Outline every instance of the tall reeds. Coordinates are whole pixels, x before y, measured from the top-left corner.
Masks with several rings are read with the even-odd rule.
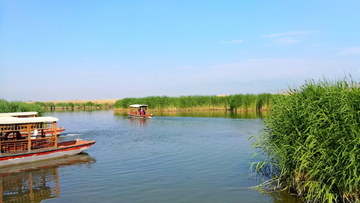
[[[263,161],[254,163],[255,168],[258,173],[269,176],[268,188],[288,189],[304,198],[305,202],[360,202],[360,89],[354,81],[348,79],[330,82],[325,79],[319,82],[308,81],[303,86],[289,90],[288,95],[275,98],[271,113],[265,121],[264,133],[254,142],[254,147],[261,149],[258,155]]]
[[[149,108],[153,110],[235,110],[269,110],[270,105],[271,107],[273,97],[277,97],[277,95],[269,94],[264,93],[256,95],[252,94],[244,94],[231,95],[223,97],[215,96],[179,96],[181,97],[156,96],[140,98],[125,98],[121,100],[116,101],[114,105],[114,109],[121,110],[128,109],[130,104],[145,104],[149,105]]]
[[[5,100],[1,99],[0,100],[0,113],[20,112],[25,112],[34,111],[38,112],[38,116],[42,116],[44,111],[44,110],[40,105],[36,104],[30,104],[23,102],[17,101],[13,102],[9,102]]]

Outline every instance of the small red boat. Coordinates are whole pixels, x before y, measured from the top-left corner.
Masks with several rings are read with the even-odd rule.
[[[76,139],[72,141],[63,142],[57,143],[57,130],[54,130],[54,135],[46,136],[44,132],[47,129],[57,129],[56,126],[58,119],[53,117],[27,117],[23,118],[11,117],[0,117],[0,133],[1,137],[0,142],[0,167],[3,166],[43,160],[64,156],[77,154],[89,149],[96,141],[84,141],[81,139]],[[23,138],[21,131],[27,132],[27,136]],[[38,132],[32,134],[30,132]]]
[[[153,116],[153,114],[147,113],[148,111],[148,105],[140,104],[132,104],[134,105],[130,105],[130,110],[127,114],[131,117],[136,118],[152,118]]]

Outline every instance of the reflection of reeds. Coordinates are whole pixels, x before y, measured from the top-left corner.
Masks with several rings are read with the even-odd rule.
[[[1,99],[0,102],[0,113],[19,112],[23,112],[36,111],[38,112],[38,116],[40,116],[43,114],[44,110],[40,105],[36,104],[30,104],[23,102],[10,102]]]
[[[277,97],[272,108],[272,112],[265,121],[265,129],[263,134],[254,142],[254,146],[262,150],[265,155],[258,157],[266,160],[255,163],[257,172],[267,175],[270,179],[268,183],[269,188],[288,188],[304,198],[306,202],[360,202],[360,196],[360,101],[360,91],[355,82],[346,80],[331,82],[325,80],[319,82],[309,81],[299,88],[289,90],[288,95]]]
[[[114,105],[115,110],[121,110],[128,109],[129,105],[134,104],[145,104],[149,105],[149,109],[154,110],[179,111],[177,110],[225,110],[240,111],[244,110],[248,111],[265,110],[269,110],[272,104],[273,97],[278,97],[278,95],[268,94],[265,93],[256,95],[252,94],[244,94],[231,95],[223,97],[215,96],[186,96],[176,97],[158,96],[139,98],[127,98],[117,101]]]

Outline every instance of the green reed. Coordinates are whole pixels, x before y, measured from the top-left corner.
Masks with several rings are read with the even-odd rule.
[[[265,93],[256,95],[254,94],[244,94],[230,95],[225,97],[211,96],[179,96],[181,97],[156,96],[140,98],[125,98],[121,100],[116,101],[114,105],[114,109],[127,109],[132,104],[145,104],[149,105],[149,108],[153,110],[191,110],[198,109],[209,110],[213,109],[224,110],[268,110],[272,104],[272,99],[279,95],[267,94]]]
[[[27,112],[34,111],[38,112],[38,116],[42,116],[44,112],[44,110],[41,105],[37,104],[30,104],[23,102],[17,101],[13,102],[9,102],[5,100],[1,99],[0,100],[0,113],[20,112]]]
[[[261,151],[256,156],[264,161],[255,162],[252,166],[260,174],[266,176],[270,179],[256,189],[288,189],[302,197],[307,202],[360,202],[360,89],[354,81],[348,79],[330,82],[325,79],[319,82],[308,81],[303,86],[289,90],[288,95],[279,96],[274,99],[271,113],[265,121],[264,133],[254,141],[254,146]]]

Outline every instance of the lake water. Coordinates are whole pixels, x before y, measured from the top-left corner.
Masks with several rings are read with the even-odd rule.
[[[59,118],[58,126],[65,126],[64,136],[59,137],[59,141],[71,140],[77,137],[97,141],[86,153],[69,157],[4,168],[0,169],[0,183],[3,194],[0,202],[18,201],[27,202],[109,202],[145,203],[186,202],[192,203],[205,202],[215,203],[220,202],[301,202],[286,193],[263,194],[248,188],[259,184],[259,181],[249,175],[253,151],[247,139],[251,134],[257,134],[263,127],[262,119],[263,115],[257,115],[253,113],[205,112],[156,114],[154,119],[131,119],[122,113],[115,113],[111,110],[105,111],[49,112],[45,114]]]

